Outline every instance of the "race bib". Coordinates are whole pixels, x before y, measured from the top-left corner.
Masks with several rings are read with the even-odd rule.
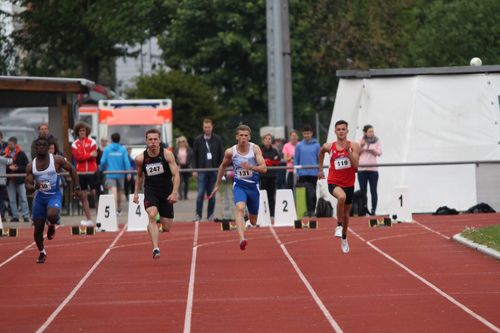
[[[238,169],[236,170],[237,176],[237,178],[251,178],[253,176],[253,172],[252,170]]]
[[[39,183],[40,189],[39,187],[40,191],[49,191],[51,190],[51,186],[50,182],[43,182]]]
[[[148,176],[152,176],[157,175],[164,173],[163,163],[152,163],[146,165],[146,173]]]
[[[350,159],[344,156],[340,157],[339,157],[336,159],[334,161],[335,170],[339,170],[351,168],[351,164]]]

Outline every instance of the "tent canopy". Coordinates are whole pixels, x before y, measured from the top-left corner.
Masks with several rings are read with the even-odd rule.
[[[415,68],[360,71],[337,71],[340,80],[328,136],[328,142],[335,141],[334,123],[342,118],[349,123],[349,139],[360,141],[364,124],[371,124],[381,141],[383,152],[378,163],[428,163],[474,161],[500,161],[500,66],[481,66],[475,67]],[[379,200],[377,212],[391,214],[396,203],[392,195],[395,187],[402,186],[408,187],[408,198],[412,212],[431,212],[444,205],[463,211],[483,200],[500,210],[500,197],[494,194],[493,187],[500,188],[500,169],[498,165],[472,164],[449,165],[389,167],[380,167],[378,192]]]

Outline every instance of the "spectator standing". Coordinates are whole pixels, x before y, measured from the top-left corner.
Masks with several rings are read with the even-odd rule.
[[[9,199],[9,204],[13,218],[12,218],[11,222],[19,222],[19,212],[16,197],[17,195],[19,198],[19,205],[24,222],[30,222],[29,209],[24,181],[24,177],[10,177],[7,181],[7,188]],[[12,164],[7,167],[7,174],[11,174],[26,173],[26,167],[29,162],[27,155],[25,153],[17,143],[17,137],[10,137],[8,140],[8,145],[5,151],[5,157],[12,159]]]
[[[7,191],[6,187],[7,179],[6,177],[0,177],[0,211],[2,220],[5,220],[5,203],[8,199]],[[3,157],[5,149],[9,143],[3,141],[3,134],[0,130],[0,174],[6,174],[7,170],[7,165],[11,163],[11,159]]]
[[[4,176],[0,176],[0,213],[2,221],[6,220],[5,219],[5,200],[7,200],[8,199],[6,186],[7,182],[7,178]],[[0,175],[5,174],[7,170],[7,166],[11,164],[13,159],[2,156],[0,156]]]
[[[120,144],[120,133],[113,133],[111,136],[112,143],[108,145],[104,149],[99,168],[102,171],[116,171],[131,170],[127,149],[124,146]],[[105,188],[113,194],[117,209],[117,214],[121,216],[121,198],[124,187],[124,179],[126,178],[130,181],[131,177],[130,173],[126,174],[120,173],[109,173],[105,175]]]
[[[360,141],[360,149],[359,164],[366,165],[377,164],[377,157],[382,155],[381,144],[379,138],[375,136],[374,130],[372,125],[365,125],[363,129],[364,136]],[[368,184],[369,182],[371,198],[371,210],[364,206],[365,212],[369,212],[370,215],[376,215],[376,210],[378,198],[377,191],[378,177],[379,179],[378,167],[374,166],[370,167],[358,167],[358,181],[361,190],[366,198]]]
[[[178,164],[181,170],[191,168],[191,164],[193,152],[187,141],[186,137],[180,136],[176,141],[176,147],[174,153]],[[179,200],[188,200],[189,180],[191,175],[189,172],[180,172],[180,187]]]
[[[90,190],[92,194],[97,208],[97,197],[96,193],[99,186],[98,182],[96,157],[97,159],[97,145],[94,139],[90,138],[89,136],[91,129],[89,125],[83,122],[80,122],[74,125],[74,133],[78,136],[71,146],[73,157],[76,162],[76,168],[77,172],[81,173],[85,172],[87,174],[79,174],[79,183],[82,189],[79,192],[86,220],[83,220],[79,223],[83,226],[93,226],[94,224],[91,217],[88,195]]]
[[[59,153],[60,152],[58,148],[58,142],[57,138],[52,135],[49,130],[49,126],[47,123],[43,123],[38,126],[38,138],[44,138],[48,140],[49,144],[53,144],[55,147],[55,154]],[[34,140],[31,145],[31,158],[33,159],[36,155],[36,140]]]
[[[269,209],[270,211],[270,216],[274,218],[274,211],[277,181],[277,170],[268,170],[267,173],[260,175],[260,190],[266,190],[268,198]],[[271,134],[265,134],[262,140],[263,144],[261,147],[262,155],[264,159],[266,166],[279,166],[281,161],[277,149],[272,146],[272,141],[273,139]]]
[[[289,134],[289,141],[283,147],[282,151],[284,160],[286,161],[288,167],[286,177],[286,187],[289,189],[293,189],[294,185],[294,180],[295,176],[293,167],[294,163],[295,148],[298,142],[298,135],[296,131],[292,130]]]
[[[286,166],[286,161],[284,160],[282,152],[284,144],[284,140],[281,138],[274,138],[272,145],[277,151],[279,156],[280,162],[277,166]],[[280,170],[275,170],[276,180],[276,185],[277,189],[282,189],[286,188],[286,169],[278,169]]]
[[[3,141],[3,134],[0,130],[0,156],[3,156],[6,148],[7,148],[8,143],[5,141]]]
[[[67,187],[67,182],[64,176],[60,175],[58,175],[59,183],[59,189],[61,193],[64,193],[64,188]],[[57,149],[56,145],[54,143],[50,143],[52,144],[49,144],[48,153],[54,155],[60,156],[64,158],[66,158],[60,153],[56,153]],[[64,172],[64,170],[62,167],[58,170],[55,170],[59,173],[60,172]]]
[[[305,125],[303,129],[303,140],[296,145],[294,159],[294,166],[304,166],[310,165],[318,166],[318,158],[321,146],[313,136],[313,131],[311,125]],[[316,185],[318,177],[317,168],[302,168],[297,170],[298,178],[298,183],[310,183],[313,187],[312,193],[307,193],[306,197],[308,198],[307,203],[307,209],[309,213],[313,213],[316,205]]]
[[[128,195],[133,194],[135,186],[135,172],[130,174],[131,175],[130,180],[126,177],[125,180],[125,195],[128,202],[130,196]],[[132,148],[128,147],[130,148],[127,148],[128,156],[129,161],[131,170],[136,171],[137,167],[135,161],[131,156]]]
[[[194,168],[218,168],[223,159],[224,155],[224,150],[221,137],[213,133],[213,121],[207,118],[203,120],[203,133],[195,138],[193,145],[193,164]],[[197,196],[195,221],[200,221],[202,217],[203,205],[204,199],[212,193],[217,175],[217,171],[202,171],[197,173],[198,179],[198,191]],[[214,212],[216,199],[215,194],[208,199],[207,218],[210,222],[214,220]]]

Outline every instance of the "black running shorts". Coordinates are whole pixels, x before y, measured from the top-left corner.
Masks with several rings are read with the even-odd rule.
[[[352,204],[353,200],[354,192],[354,186],[352,187],[341,187],[344,191],[346,195],[346,199],[345,204],[349,205]],[[338,185],[332,184],[328,184],[328,189],[331,194],[333,193],[333,191],[337,186]]]
[[[160,217],[169,218],[173,219],[174,215],[173,205],[167,201],[168,194],[155,192],[151,191],[145,191],[144,200],[144,206],[146,210],[150,207],[155,206],[158,210]]]

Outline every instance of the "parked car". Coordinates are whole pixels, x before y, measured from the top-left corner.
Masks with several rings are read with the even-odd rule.
[[[31,144],[38,136],[37,132],[31,127],[9,126],[0,126],[0,132],[2,132],[4,141],[6,141],[11,137],[16,137],[18,141],[18,144],[28,157],[29,160],[31,156],[30,152],[31,150]]]

